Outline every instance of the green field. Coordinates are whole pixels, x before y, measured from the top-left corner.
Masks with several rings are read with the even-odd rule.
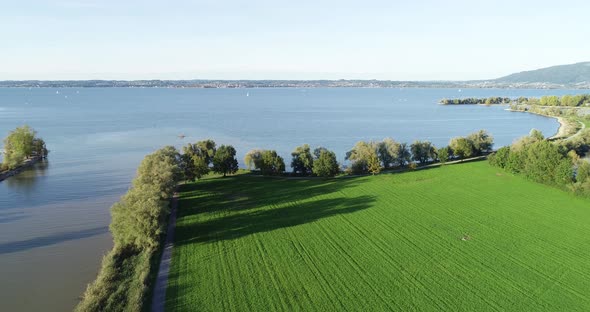
[[[489,166],[485,161],[406,173],[331,180],[293,180],[242,175],[225,178],[208,179],[183,186],[180,204],[166,306],[169,311],[344,311],[409,310],[438,311],[590,311],[590,200],[579,198],[557,189],[527,181]]]

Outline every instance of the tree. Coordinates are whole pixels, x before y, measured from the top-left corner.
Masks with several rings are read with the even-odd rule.
[[[379,157],[379,160],[385,169],[387,169],[397,165],[399,165],[402,152],[401,148],[401,144],[390,138],[386,138],[381,142],[377,143],[377,157]]]
[[[249,169],[254,170],[260,170],[261,174],[266,175],[277,175],[283,173],[285,170],[285,165],[282,157],[278,155],[276,151],[272,150],[260,150],[256,149],[248,152],[244,159]]]
[[[291,153],[292,157],[291,168],[292,166],[294,174],[299,174],[305,176],[310,175],[313,170],[313,157],[310,148],[309,144],[304,144],[304,145],[296,147],[296,149]]]
[[[437,150],[437,156],[439,160],[442,164],[446,163],[448,161],[450,157],[450,148],[448,147],[443,147]]]
[[[257,149],[253,149],[246,153],[244,157],[244,161],[246,165],[249,170],[253,170],[259,168],[262,160],[262,154],[263,150]]]
[[[422,164],[427,163],[431,159],[436,159],[436,150],[432,143],[428,141],[415,141],[410,147],[412,155],[412,159],[421,163]]]
[[[401,167],[405,166],[405,164],[409,163],[411,160],[411,153],[407,143],[402,143],[396,146],[398,148],[397,153],[397,164]]]
[[[323,151],[330,151],[324,147],[318,147],[314,149],[313,153],[314,159],[318,159]]]
[[[377,155],[377,144],[373,142],[369,142],[359,141],[355,145],[351,151],[347,152],[346,159],[351,161],[351,168],[352,172],[356,174],[360,174],[370,172],[374,173],[378,171],[379,159]]]
[[[224,178],[228,174],[234,174],[238,169],[238,162],[236,158],[236,151],[234,147],[230,145],[221,145],[216,151],[213,160],[213,171],[217,173],[223,174]]]
[[[285,171],[285,165],[282,157],[278,155],[276,151],[272,150],[266,150],[262,152],[262,156],[260,170],[263,175],[279,175]]]
[[[9,133],[9,134],[4,140],[4,166],[9,169],[13,169],[21,165],[28,157],[36,156],[45,157],[48,151],[45,147],[45,143],[42,139],[36,138],[36,131],[26,125],[25,126],[19,127]]]
[[[489,163],[494,166],[496,166],[502,168],[506,168],[508,161],[508,160],[510,153],[510,148],[509,146],[505,146],[499,149],[498,150],[498,151],[489,156]]]
[[[478,130],[480,131],[467,135],[466,139],[471,141],[473,145],[475,154],[480,155],[484,153],[490,152],[492,150],[493,142],[493,137],[484,130]]]
[[[183,147],[182,166],[186,180],[193,181],[194,179],[198,179],[210,172],[210,166],[216,151],[216,143],[212,140],[208,139],[192,144],[190,143]]]
[[[457,155],[460,159],[471,157],[474,153],[474,147],[473,142],[463,137],[457,137],[450,140],[449,146],[452,150],[454,155]]]
[[[524,153],[524,159],[522,171],[526,177],[537,182],[549,184],[565,185],[567,183],[571,182],[573,175],[573,169],[570,160],[559,152],[559,148],[553,143],[546,141],[539,141],[525,148]]]
[[[335,153],[326,149],[322,149],[319,153],[319,156],[314,160],[313,165],[313,174],[320,177],[333,177],[339,173],[339,166],[336,157]]]
[[[133,182],[133,186],[146,185],[150,184],[155,186],[159,191],[161,199],[168,199],[172,196],[176,185],[182,176],[178,162],[178,153],[172,153],[176,149],[171,146],[159,150],[145,157],[138,168],[136,177]]]

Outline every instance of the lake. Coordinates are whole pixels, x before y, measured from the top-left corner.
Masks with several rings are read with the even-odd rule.
[[[236,148],[241,165],[244,153],[253,148],[276,149],[290,165],[290,152],[298,145],[307,143],[314,147],[321,145],[334,150],[342,162],[346,153],[358,140],[380,140],[388,136],[405,143],[419,139],[429,140],[438,146],[446,145],[450,138],[486,128],[494,137],[497,147],[511,143],[515,138],[528,134],[531,128],[540,129],[547,136],[553,135],[559,126],[555,119],[530,114],[509,112],[502,106],[443,106],[436,103],[442,98],[504,96],[537,96],[581,93],[580,90],[427,89],[146,89],[48,89],[0,89],[0,136],[4,137],[15,127],[26,124],[36,129],[50,150],[48,161],[0,184],[0,311],[67,311],[74,307],[86,286],[96,275],[102,256],[112,246],[108,230],[110,206],[128,189],[136,168],[143,156],[164,145],[181,146],[201,139],[212,138],[219,144],[231,144]]]

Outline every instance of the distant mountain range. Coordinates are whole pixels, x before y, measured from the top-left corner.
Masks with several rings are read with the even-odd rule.
[[[516,73],[496,79],[496,81],[504,83],[542,83],[568,85],[585,84],[587,85],[590,81],[590,62],[582,62],[580,63],[554,66],[550,67]]]
[[[590,62],[555,66],[512,74],[501,78],[486,80],[458,81],[402,81],[380,80],[205,80],[201,79],[193,80],[136,80],[132,81],[116,80],[90,80],[68,81],[41,81],[37,80],[19,81],[0,81],[0,87],[21,87],[25,88],[48,87],[60,88],[69,87],[117,87],[140,88],[274,88],[278,87],[285,88],[330,88],[347,87],[370,88],[406,88],[410,87],[425,88],[527,88],[548,89],[563,88],[590,89]]]

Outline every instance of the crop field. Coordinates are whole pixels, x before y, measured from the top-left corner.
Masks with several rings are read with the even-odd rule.
[[[166,308],[170,311],[373,311],[381,310],[412,311],[590,311],[590,201],[547,186],[530,182],[492,167],[485,162],[476,162],[406,173],[326,180],[303,180],[257,177],[246,175],[207,179],[183,186],[181,196],[167,297]]]

